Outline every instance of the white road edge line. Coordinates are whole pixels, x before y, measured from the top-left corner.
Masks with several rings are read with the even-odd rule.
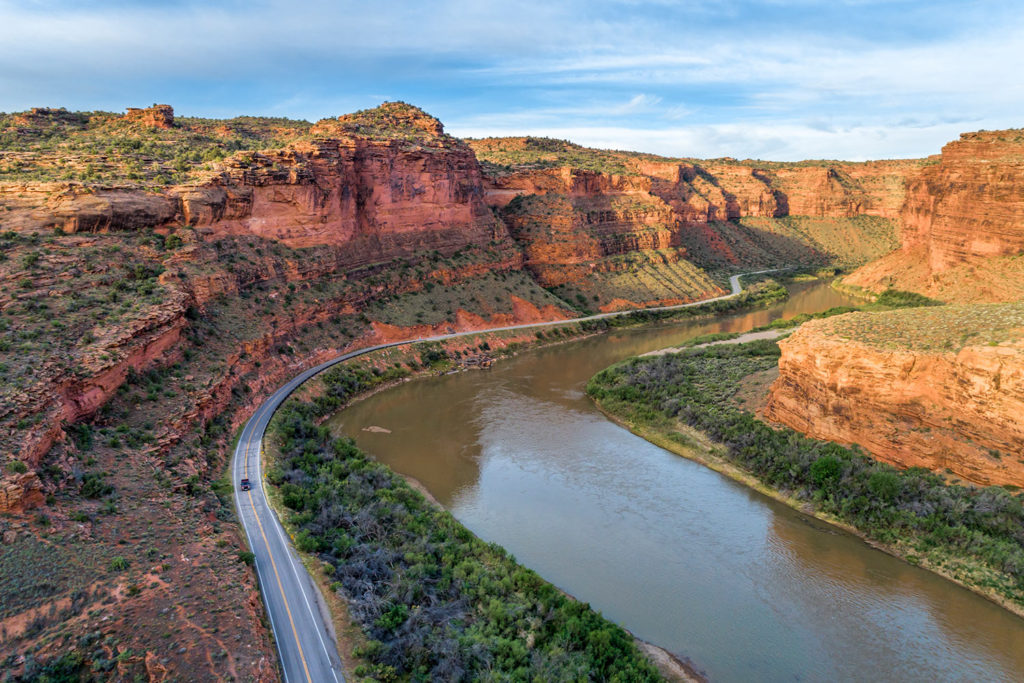
[[[265,605],[265,609],[271,624],[275,646],[278,652],[279,659],[283,665],[281,667],[283,680],[287,683],[288,677],[283,662],[284,662],[278,633],[268,601],[268,596],[261,572],[255,566],[255,561],[254,561],[258,582],[260,586],[262,601]],[[240,480],[243,471],[240,467],[240,461],[236,458],[233,467],[236,481]],[[243,517],[241,506],[242,497],[236,495],[236,509],[239,515],[240,522]],[[242,525],[245,532],[249,548],[253,547],[252,540],[248,527],[243,521]],[[241,443],[249,424],[248,422],[246,426],[239,438],[239,443]]]

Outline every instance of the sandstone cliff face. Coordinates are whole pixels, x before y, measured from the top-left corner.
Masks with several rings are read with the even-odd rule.
[[[179,191],[182,221],[208,231],[214,236],[225,234],[252,234],[299,248],[327,244],[343,248],[351,255],[350,266],[433,250],[450,251],[471,244],[483,244],[502,237],[501,228],[484,202],[479,169],[471,150],[461,144],[415,145],[350,138],[297,144],[291,149],[254,158],[251,165],[237,165],[204,187]]]
[[[415,146],[350,138],[296,144],[293,148],[235,161],[204,185],[177,188],[161,193],[52,184],[41,187],[18,185],[0,186],[0,200],[8,209],[4,227],[21,230],[58,228],[68,233],[128,231],[191,224],[212,237],[250,234],[296,247],[330,245],[345,249],[351,266],[432,250],[451,251],[470,244],[483,244],[502,237],[503,230],[484,202],[479,169],[471,150],[461,145]]]
[[[956,352],[886,349],[833,335],[831,319],[807,323],[781,343],[780,376],[772,387],[765,417],[816,438],[861,445],[872,456],[900,467],[920,466],[937,471],[949,470],[968,481],[985,484],[1024,486],[1024,425],[1019,418],[1024,412],[1024,343],[1018,338],[995,346],[969,345]]]
[[[39,479],[35,472],[20,473],[8,476],[0,476],[0,514],[19,514],[42,505],[44,501],[44,497]]]
[[[146,108],[128,108],[124,119],[129,122],[139,123],[146,126],[163,129],[168,129],[172,127],[174,123],[174,115],[173,108],[169,105],[161,104]]]
[[[351,115],[320,123],[312,129],[313,139],[297,142],[279,151],[239,154],[222,164],[201,183],[157,192],[138,189],[90,187],[69,183],[30,184],[0,183],[0,206],[4,211],[3,227],[20,231],[59,229],[67,233],[171,229],[179,225],[192,225],[211,237],[249,234],[297,247],[332,245],[346,253],[345,266],[356,266],[433,250],[447,252],[508,237],[485,203],[480,170],[472,150],[462,142],[444,135],[440,122],[414,108],[396,104],[369,118]],[[158,108],[130,111],[124,119],[158,127],[171,127],[174,113]]]
[[[508,205],[503,215],[511,233],[523,248],[526,265],[542,285],[551,286],[579,280],[592,272],[606,270],[612,266],[603,260],[610,256],[675,247],[679,244],[678,233],[673,228],[673,213],[663,202],[629,194],[618,194],[568,197],[560,193],[542,196],[534,195],[519,197]]]
[[[792,215],[838,218],[865,215],[896,219],[905,197],[904,179],[917,168],[919,162],[913,160],[858,163],[839,162],[801,165],[755,164],[709,160],[692,163],[643,159],[626,159],[627,175],[583,170],[568,166],[536,170],[525,170],[488,178],[486,194],[488,204],[502,208],[517,195],[558,193],[576,197],[631,193],[657,196],[670,205],[684,224],[703,223],[749,217],[783,217]]]
[[[956,301],[1007,301],[1019,296],[1020,287],[1007,287],[999,271],[1013,268],[1012,259],[1024,251],[1024,131],[1011,130],[962,134],[960,140],[946,144],[941,154],[909,179],[906,200],[901,212],[901,252],[866,267],[845,279],[849,284],[878,290],[890,285]],[[981,269],[981,277],[975,277],[975,269]]]
[[[903,201],[903,179],[917,161],[872,162],[867,164],[815,163],[805,165],[755,164],[719,160],[688,162],[624,155],[615,159],[622,171],[597,171],[565,166],[497,173],[485,179],[486,202],[502,210],[513,234],[524,246],[528,263],[548,285],[581,277],[581,266],[595,268],[599,259],[624,253],[613,245],[634,245],[625,248],[639,250],[682,248],[676,258],[687,257],[705,265],[764,263],[772,249],[759,233],[746,234],[722,223],[742,219],[776,219],[797,216],[839,221],[864,216],[893,219]],[[844,240],[827,246],[813,241],[817,226],[778,238],[784,249],[774,256],[792,262],[800,242],[803,261],[826,260],[842,253]],[[493,140],[472,142],[482,155],[492,154],[501,141]],[[849,233],[850,241],[863,241],[864,231],[853,225],[842,225],[839,230]],[[550,225],[547,235],[543,230],[523,230],[527,225]],[[512,202],[538,196],[546,199]],[[516,138],[506,143],[516,150]],[[884,254],[884,246],[870,255]]]

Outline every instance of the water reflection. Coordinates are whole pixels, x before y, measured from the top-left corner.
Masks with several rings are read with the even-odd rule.
[[[484,539],[501,543],[526,565],[650,641],[691,658],[718,680],[1020,680],[1024,667],[1024,621],[949,583],[867,547],[862,541],[801,515],[703,467],[653,446],[606,420],[581,393],[589,376],[617,360],[710,332],[745,330],[777,317],[846,303],[834,290],[814,285],[799,289],[788,302],[773,309],[696,324],[615,333],[526,354],[488,370],[409,383],[365,400],[335,417],[331,424],[396,470],[419,479],[461,521]],[[391,435],[361,431],[369,424],[391,429]]]

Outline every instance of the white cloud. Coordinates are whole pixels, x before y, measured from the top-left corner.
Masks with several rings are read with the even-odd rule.
[[[586,146],[605,149],[623,149],[677,157],[706,158],[730,157],[786,161],[822,158],[835,158],[855,161],[894,158],[913,158],[939,153],[942,145],[957,138],[965,129],[963,123],[938,123],[918,127],[872,125],[826,128],[803,124],[762,124],[724,123],[718,124],[640,130],[626,127],[571,127],[517,128],[477,127],[454,124],[447,127],[452,134],[467,137],[530,135],[566,139]],[[998,127],[979,120],[971,129]]]

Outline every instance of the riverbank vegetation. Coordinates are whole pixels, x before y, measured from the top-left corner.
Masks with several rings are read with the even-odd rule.
[[[749,308],[768,306],[784,300],[789,296],[787,288],[775,280],[770,278],[753,283],[746,287],[735,297],[715,300],[688,307],[664,310],[650,309],[642,309],[618,316],[580,323],[581,327],[586,331],[597,331],[613,328],[665,322],[674,322],[697,317],[734,312]]]
[[[630,359],[596,374],[586,389],[602,409],[638,431],[689,455],[701,447],[692,435],[693,429],[713,441],[713,452],[705,454],[749,474],[803,509],[809,507],[825,519],[842,522],[915,564],[920,564],[994,597],[1021,614],[1024,609],[1024,497],[998,487],[981,488],[947,483],[942,476],[917,467],[902,471],[863,455],[860,450],[806,437],[789,428],[773,428],[737,406],[734,399],[745,377],[776,367],[780,351],[773,340],[761,340],[745,344],[713,346],[658,356]]]
[[[279,491],[298,549],[318,556],[368,640],[357,652],[367,661],[356,673],[382,680],[406,679],[427,680],[596,680],[629,681],[659,680],[657,670],[640,652],[629,634],[582,603],[576,602],[518,563],[499,546],[481,541],[444,510],[439,510],[390,469],[372,460],[349,440],[335,438],[317,421],[356,393],[397,378],[404,370],[378,374],[339,366],[324,376],[325,397],[312,403],[291,399],[276,413],[271,432],[281,455],[266,477]]]

